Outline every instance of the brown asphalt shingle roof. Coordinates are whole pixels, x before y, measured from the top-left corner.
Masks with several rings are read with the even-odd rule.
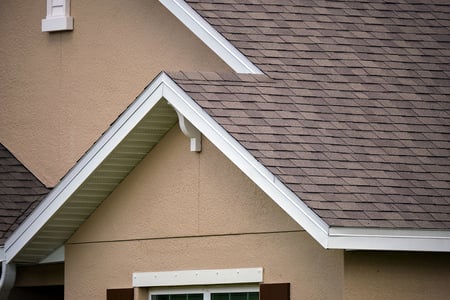
[[[173,79],[262,163],[331,226],[442,229],[450,229],[450,6],[431,1],[416,2],[392,1],[275,1],[265,0],[243,1],[230,0],[214,1],[189,1],[189,4],[267,75],[247,75],[204,73],[185,73],[171,74]]]
[[[32,173],[28,170],[0,143],[0,247],[9,236],[22,222],[40,202],[49,191]]]

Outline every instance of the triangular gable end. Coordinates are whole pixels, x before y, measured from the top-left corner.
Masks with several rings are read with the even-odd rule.
[[[165,73],[161,73],[127,109],[68,173],[54,189],[22,224],[7,241],[5,247],[6,261],[39,262],[66,241],[78,227],[95,209],[175,123],[178,117],[175,111],[184,116],[205,136],[273,199],[283,199],[279,204],[286,212],[296,212],[290,215],[314,236],[322,245],[326,247],[327,225],[319,218],[290,191],[259,163],[237,142],[203,110]],[[151,128],[151,132],[141,133],[143,127]],[[145,134],[146,142],[141,137],[135,135]],[[135,141],[140,139],[141,143],[136,146]],[[110,170],[114,175],[105,176]],[[112,179],[107,181],[104,177]]]
[[[443,251],[450,251],[450,235],[443,231],[429,231],[389,229],[331,228],[257,160],[208,114],[165,73],[161,73],[143,92],[92,147],[5,243],[5,257],[7,261],[32,262],[39,262],[64,243],[83,222],[175,123],[177,118],[174,108],[191,123],[243,172],[315,239],[325,248],[346,249]],[[141,132],[144,127],[152,131]],[[109,172],[115,175],[104,176]]]

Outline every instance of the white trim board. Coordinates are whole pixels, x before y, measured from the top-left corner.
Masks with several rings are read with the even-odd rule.
[[[133,287],[151,287],[174,286],[203,285],[235,284],[254,283],[258,283],[263,282],[263,268],[243,268],[241,269],[223,269],[201,270],[167,271],[169,272],[139,272],[133,273]]]
[[[435,251],[443,251],[450,252],[450,232],[446,231],[352,228],[331,228],[266,168],[261,164],[240,144],[210,116],[165,73],[161,73],[155,79],[93,146],[7,240],[5,246],[5,260],[9,262],[36,236],[43,227],[69,199],[72,194],[84,183],[93,172],[158,102],[166,100],[208,139],[274,201],[318,242],[325,248],[336,249],[371,250]],[[49,248],[49,254],[54,250]]]
[[[263,74],[253,63],[218,32],[184,1],[182,0],[160,0],[161,5],[162,4],[202,41],[214,52],[230,66],[236,73]]]
[[[425,230],[377,228],[342,228],[333,227],[329,229],[329,235],[327,248],[334,249],[361,250],[391,250],[414,251],[435,251],[450,252],[450,231],[440,230]]]

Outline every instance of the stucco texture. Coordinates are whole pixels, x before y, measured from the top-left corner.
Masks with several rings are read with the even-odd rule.
[[[26,0],[22,1],[1,0],[0,8],[0,141],[47,186],[54,186],[101,134],[160,71],[194,70],[229,71],[229,67],[156,0],[138,0],[134,1],[104,0],[93,1],[85,0],[71,1],[71,14],[74,18],[74,30],[63,32],[41,32],[41,21],[46,15],[46,1]]]
[[[342,295],[343,258],[342,251],[328,251],[323,249],[285,213],[242,173],[216,148],[207,140],[203,138],[203,149],[200,154],[189,151],[189,142],[176,125],[78,230],[66,244],[65,283],[65,299],[104,299],[108,288],[132,287],[132,272],[139,272],[226,268],[264,267],[264,282],[291,282],[292,299],[337,299],[335,295]]]
[[[375,252],[351,251],[345,253],[345,278],[344,299],[354,300],[361,299],[373,300],[380,299],[398,299],[419,300],[434,299],[439,300],[449,299],[450,295],[450,253],[425,253],[403,252]]]

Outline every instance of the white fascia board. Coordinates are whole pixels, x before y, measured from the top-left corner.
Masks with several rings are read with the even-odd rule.
[[[189,270],[179,271],[157,272],[139,272],[133,273],[133,287],[152,287],[175,286],[202,285],[235,284],[258,283],[263,282],[263,268],[243,268],[241,269],[226,269],[204,270]]]
[[[320,218],[308,207],[291,191],[283,184],[268,170],[260,163],[240,144],[222,127],[215,121],[194,101],[168,76],[163,74],[164,87],[163,94],[173,107],[183,115],[227,157],[286,212],[315,239],[323,246],[325,247],[327,243],[328,233],[328,225]]]
[[[450,252],[450,231],[438,230],[392,229],[362,228],[341,228],[331,227],[329,230],[329,238],[327,248],[332,249],[363,250],[378,250],[413,251],[423,251],[446,252]]]
[[[88,151],[36,208],[14,232],[7,240],[5,244],[5,257],[8,262],[12,260],[19,252],[66,202],[70,197],[115,148],[128,134],[146,114],[162,97],[161,76],[158,76],[111,126],[104,134]]]
[[[4,247],[0,247],[0,263],[4,261],[5,259],[5,252]]]
[[[261,70],[255,66],[252,62],[219,33],[183,0],[160,0],[161,3],[174,15],[189,29],[224,61],[237,73],[262,74]]]

